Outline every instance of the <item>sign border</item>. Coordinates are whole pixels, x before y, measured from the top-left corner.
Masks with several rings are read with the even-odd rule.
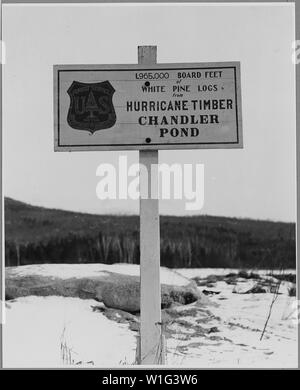
[[[54,151],[98,151],[129,150],[162,150],[195,149],[228,149],[243,148],[242,125],[242,111],[241,84],[240,68],[241,66],[239,61],[231,62],[214,62],[192,63],[161,63],[152,65],[130,64],[119,64],[113,65],[109,64],[93,65],[53,65],[54,87]],[[60,145],[60,104],[59,100],[60,88],[60,72],[67,72],[104,71],[126,71],[141,70],[146,71],[158,69],[162,70],[197,69],[215,69],[234,68],[235,92],[236,124],[236,142],[221,142],[177,143],[173,144],[169,143],[133,144],[120,144],[86,145]]]

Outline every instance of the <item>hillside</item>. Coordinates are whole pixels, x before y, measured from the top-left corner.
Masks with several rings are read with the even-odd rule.
[[[91,263],[98,262],[111,264],[116,262],[139,263],[139,216],[94,215],[46,208],[34,206],[5,197],[5,256],[6,266],[43,263]],[[161,259],[162,265],[170,267],[206,267],[295,268],[295,224],[289,223],[206,216],[181,217],[161,216]]]

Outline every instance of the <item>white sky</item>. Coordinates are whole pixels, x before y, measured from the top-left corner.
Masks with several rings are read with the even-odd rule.
[[[100,201],[96,196],[96,168],[101,163],[117,163],[118,156],[124,152],[91,152],[53,153],[53,64],[104,64],[137,63],[137,45],[158,45],[158,62],[192,62],[241,61],[244,150],[160,151],[160,162],[205,163],[205,202],[202,214],[220,215],[290,221],[295,221],[296,183],[295,166],[295,76],[292,61],[292,41],[294,37],[294,5],[285,3],[280,5],[255,4],[231,5],[115,5],[3,5],[3,37],[6,47],[6,63],[3,68],[3,182],[5,195],[34,204],[66,209],[102,213],[115,212],[138,213],[138,201]],[[184,201],[162,201],[160,207],[161,214],[185,214]],[[138,152],[125,152],[132,161],[137,162]]]

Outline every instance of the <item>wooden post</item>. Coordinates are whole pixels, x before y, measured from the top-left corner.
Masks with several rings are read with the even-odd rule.
[[[151,175],[151,166],[158,163],[158,150],[139,150],[139,162],[147,168],[147,172],[141,169],[140,176],[140,191],[143,195],[148,188],[148,199],[140,198],[140,289],[141,293],[140,298],[140,337],[139,360],[140,364],[149,364],[154,365],[164,363],[162,343],[161,326],[161,299],[160,276],[160,245],[159,222],[159,199],[151,199],[151,190],[152,186],[157,187],[158,175],[156,170],[155,175]],[[140,46],[138,49],[138,58],[139,64],[149,65],[156,63],[157,46]]]

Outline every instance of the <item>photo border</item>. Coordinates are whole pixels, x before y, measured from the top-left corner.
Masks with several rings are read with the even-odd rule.
[[[133,0],[129,1],[117,0],[89,0],[85,1],[79,0],[47,0],[43,1],[39,0],[0,0],[0,42],[2,45],[2,4],[14,4],[18,5],[25,4],[30,4],[34,5],[41,4],[96,4],[126,4],[131,3],[136,5],[141,4],[162,4],[171,3],[182,4],[193,3],[222,4],[226,5],[233,4],[252,4],[279,4],[294,3],[295,7],[295,40],[300,41],[300,0],[289,0],[285,1],[275,0],[266,0],[262,1],[256,0],[232,0],[228,1],[224,0],[191,0],[187,1],[181,0],[166,1],[153,0],[147,1]],[[0,186],[1,199],[2,205],[0,213],[1,235],[0,234],[1,254],[0,281],[0,301],[2,305],[4,294],[4,230],[3,225],[4,198],[2,192],[3,185],[2,176],[3,157],[2,150],[2,61],[0,61],[0,141],[1,145],[0,160],[1,175]],[[296,162],[297,196],[297,206],[300,200],[300,65],[295,65],[296,71]],[[300,207],[296,207],[297,211],[296,234],[296,258],[297,288],[297,300],[299,300],[299,290],[300,286],[299,269],[299,255],[298,250],[300,242],[300,231],[297,227],[300,220]],[[2,322],[0,325],[0,370],[3,369],[3,359]],[[299,366],[300,327],[298,323],[298,370]],[[83,370],[106,369],[106,368],[81,369]],[[46,368],[53,371],[56,368]],[[78,368],[71,368],[70,370],[78,370]],[[198,370],[204,370],[204,368],[198,368]],[[270,370],[276,370],[276,368],[270,368]],[[65,370],[64,367],[59,370]],[[238,367],[237,370],[243,370]],[[215,368],[210,369],[215,371]],[[252,368],[247,369],[252,371]]]

